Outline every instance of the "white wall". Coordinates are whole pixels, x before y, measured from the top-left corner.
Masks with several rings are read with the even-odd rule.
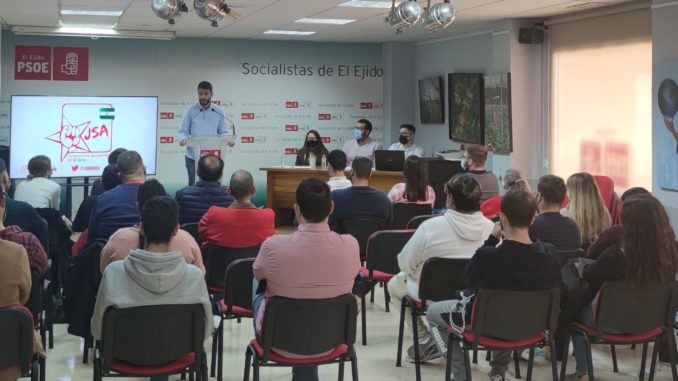
[[[414,112],[415,105],[418,101],[415,94],[416,84],[414,64],[415,58],[415,48],[413,43],[385,43],[383,47],[384,77],[384,143],[385,147],[398,140],[399,130],[400,125],[406,123],[414,124],[416,120]],[[426,155],[432,155],[429,150]]]

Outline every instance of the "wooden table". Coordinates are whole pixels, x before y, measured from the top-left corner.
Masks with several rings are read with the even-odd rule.
[[[267,181],[266,206],[275,210],[275,226],[277,227],[291,224],[294,216],[293,207],[295,200],[295,194],[298,184],[303,180],[309,178],[316,178],[327,182],[329,178],[328,172],[318,168],[308,167],[293,167],[289,166],[284,168],[279,167],[265,167],[259,169],[267,173]],[[405,180],[402,172],[388,171],[373,171],[369,183],[370,186],[383,191],[386,193],[397,183],[406,181]],[[348,171],[345,175],[349,176]]]

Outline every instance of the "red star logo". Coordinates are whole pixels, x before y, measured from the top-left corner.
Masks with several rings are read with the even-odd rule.
[[[60,130],[44,138],[57,143],[61,144],[61,162],[72,152],[80,152],[85,153],[92,152],[82,136],[88,129],[90,121],[75,125],[71,124],[68,120],[67,123],[62,125]]]

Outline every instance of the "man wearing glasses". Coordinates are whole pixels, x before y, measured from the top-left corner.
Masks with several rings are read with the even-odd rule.
[[[403,150],[406,158],[412,155],[415,155],[419,157],[424,157],[424,150],[420,147],[415,144],[415,137],[416,129],[413,125],[409,124],[402,124],[400,127],[400,131],[399,142],[392,144],[389,148],[389,150]]]

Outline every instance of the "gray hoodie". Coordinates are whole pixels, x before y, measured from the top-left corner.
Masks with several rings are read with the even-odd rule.
[[[203,275],[199,268],[185,263],[183,256],[178,252],[162,253],[154,253],[135,248],[124,260],[115,262],[109,265],[103,275],[98,293],[91,325],[93,337],[97,340],[101,338],[104,311],[109,307],[125,308],[150,305],[181,304],[202,304],[205,312],[205,340],[211,335],[213,324],[210,301]]]

